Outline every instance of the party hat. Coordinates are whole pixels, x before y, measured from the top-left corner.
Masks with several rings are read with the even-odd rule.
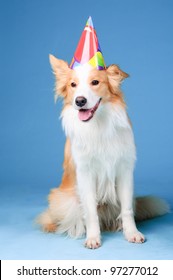
[[[86,25],[83,31],[77,47],[74,56],[70,65],[70,68],[73,69],[81,65],[88,64],[95,68],[99,70],[102,70],[106,68],[105,64],[101,49],[99,44],[96,32],[93,25],[92,19],[90,16],[87,21]]]

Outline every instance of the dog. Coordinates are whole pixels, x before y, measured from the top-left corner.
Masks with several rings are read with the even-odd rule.
[[[77,238],[86,235],[85,247],[95,249],[101,246],[101,231],[113,231],[122,230],[125,237],[129,242],[139,243],[143,243],[145,239],[144,235],[137,229],[135,220],[139,221],[168,213],[168,204],[159,198],[147,196],[145,197],[134,198],[134,181],[133,176],[136,159],[136,150],[132,126],[126,111],[126,106],[121,89],[121,82],[128,77],[128,74],[121,70],[117,65],[113,64],[101,71],[94,68],[87,64],[71,69],[66,62],[50,55],[50,62],[56,79],[55,94],[55,98],[62,97],[64,101],[63,109],[61,115],[63,128],[67,137],[65,145],[64,162],[63,166],[64,170],[61,185],[50,192],[48,209],[40,215],[37,221],[45,232],[51,232],[66,233],[70,236]]]

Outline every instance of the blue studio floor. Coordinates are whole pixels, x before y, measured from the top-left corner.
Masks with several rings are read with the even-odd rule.
[[[143,244],[136,244],[128,243],[124,238],[121,232],[115,233],[102,233],[102,247],[96,250],[88,250],[83,247],[84,239],[75,240],[62,235],[52,234],[46,234],[42,232],[36,227],[34,225],[34,219],[46,206],[47,202],[46,201],[47,190],[43,190],[41,194],[36,193],[34,188],[32,188],[32,195],[29,186],[13,187],[8,186],[2,190],[1,194],[0,211],[0,259],[8,260],[23,259],[39,259],[44,260],[49,259],[53,260],[58,259],[62,260],[67,259],[123,259],[173,259],[173,213],[137,224],[138,228],[145,234],[147,241]],[[38,200],[40,204],[38,206]]]

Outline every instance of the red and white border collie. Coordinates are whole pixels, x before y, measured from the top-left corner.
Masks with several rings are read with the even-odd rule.
[[[168,207],[165,202],[157,198],[149,197],[133,198],[133,175],[136,156],[136,152],[133,133],[131,124],[126,112],[126,107],[120,87],[121,82],[129,76],[116,65],[111,65],[104,70],[98,70],[88,65],[76,67],[74,70],[70,69],[67,63],[50,55],[50,62],[56,78],[56,98],[60,96],[64,98],[64,106],[61,114],[63,127],[67,138],[65,146],[64,171],[61,185],[57,188],[52,190],[49,196],[49,208],[42,214],[38,217],[38,222],[42,227],[44,231],[66,233],[70,236],[76,237],[80,237],[86,234],[85,247],[93,249],[98,248],[101,244],[101,231],[106,230],[116,231],[122,229],[125,237],[128,241],[138,243],[144,242],[145,238],[143,234],[136,228],[135,220],[141,220],[163,214],[168,211]]]

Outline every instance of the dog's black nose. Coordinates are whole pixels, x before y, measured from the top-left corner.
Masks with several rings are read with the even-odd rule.
[[[75,102],[78,107],[82,107],[87,103],[87,99],[85,98],[86,97],[80,96],[76,98]]]

